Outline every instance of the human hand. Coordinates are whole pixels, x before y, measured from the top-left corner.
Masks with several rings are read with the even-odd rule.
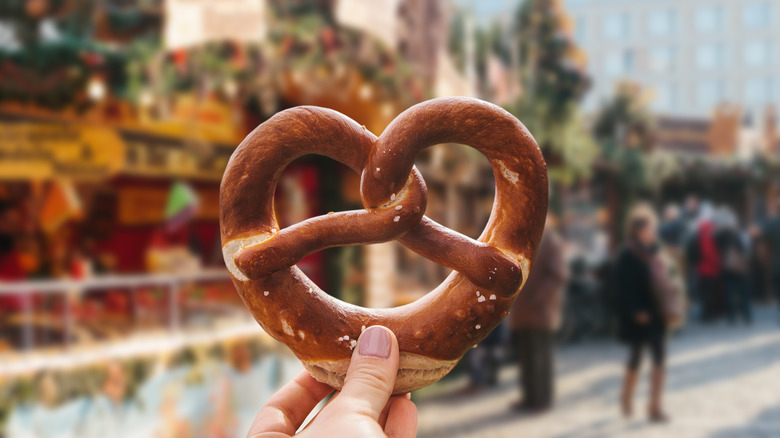
[[[303,430],[296,436],[296,432],[309,414],[322,399],[332,391],[331,387],[315,380],[307,371],[303,371],[274,395],[260,410],[249,431],[248,438],[276,438],[293,436],[306,437],[377,437],[404,438],[416,436],[417,414],[416,408],[409,395],[391,396],[399,364],[399,350],[396,338],[389,329],[379,326],[371,326],[362,333],[354,350],[343,387]]]
[[[650,319],[649,313],[645,312],[638,312],[635,317],[636,322],[641,325],[645,325],[649,323]]]

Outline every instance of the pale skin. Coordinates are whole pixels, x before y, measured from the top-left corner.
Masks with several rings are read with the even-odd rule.
[[[410,394],[391,396],[399,364],[399,352],[397,340],[391,331],[383,327],[375,326],[368,329],[362,334],[354,351],[343,387],[303,430],[296,434],[303,422],[321,400],[333,391],[331,387],[315,380],[307,371],[303,371],[274,395],[260,410],[248,434],[248,438],[315,437],[335,436],[348,438],[369,437],[410,438],[416,436],[417,414],[416,407],[410,399]],[[361,349],[361,341],[369,330],[382,330],[388,334],[390,344],[388,357],[367,353],[367,349]]]

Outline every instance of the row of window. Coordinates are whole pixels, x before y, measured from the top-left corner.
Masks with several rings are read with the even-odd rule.
[[[714,33],[722,30],[726,24],[726,14],[723,5],[705,5],[697,8],[694,13],[692,28],[701,33]],[[681,28],[678,22],[678,10],[660,10],[650,12],[646,17],[647,32],[651,36],[666,36],[675,34],[680,29],[685,30],[687,26]],[[742,5],[742,24],[744,28],[753,29],[768,28],[771,23],[772,8],[769,0],[747,2]],[[632,17],[626,13],[614,13],[604,17],[602,21],[601,33],[604,38],[611,39],[622,39],[632,35]],[[587,24],[585,18],[581,17],[576,20],[576,38],[580,41],[584,41],[586,37]]]
[[[694,107],[704,110],[709,110],[721,102],[730,101],[749,106],[760,106],[777,100],[778,84],[775,78],[769,77],[753,78],[743,81],[740,85],[741,89],[729,90],[724,80],[718,79],[707,79],[698,81],[693,87],[682,90],[675,84],[660,84],[654,87],[653,108],[658,111],[671,111],[685,105],[683,92],[687,91],[692,93],[692,103]]]
[[[771,66],[775,64],[775,43],[770,40],[745,42],[741,51],[741,66],[749,68],[757,68]],[[721,69],[727,67],[727,62],[737,60],[729,60],[726,47],[720,43],[709,43],[698,46],[695,50],[692,62],[696,69],[703,71]],[[653,47],[644,52],[646,65],[640,70],[647,72],[664,73],[678,68],[678,51],[676,47],[667,46],[663,47]],[[637,71],[635,49],[628,48],[620,51],[615,51],[604,56],[603,61],[603,69],[605,74],[615,76],[630,74]]]

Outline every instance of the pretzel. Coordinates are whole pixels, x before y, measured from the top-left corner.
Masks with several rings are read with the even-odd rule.
[[[418,389],[439,380],[451,370],[467,350],[487,336],[504,318],[526,279],[542,235],[546,215],[548,186],[546,164],[532,136],[515,117],[493,104],[470,98],[439,98],[415,105],[398,116],[379,137],[340,113],[320,107],[302,106],[282,111],[256,128],[236,149],[227,166],[220,188],[222,254],[241,298],[267,334],[287,345],[316,379],[338,389],[342,387],[351,354],[362,331],[372,325],[384,325],[395,333],[400,347],[400,366],[394,390],[396,395]],[[455,270],[437,288],[413,303],[389,309],[370,309],[348,304],[327,295],[294,265],[306,255],[333,246],[378,243],[395,239],[427,258]],[[457,233],[424,216],[428,189],[412,161],[420,150],[441,143],[468,144],[483,153],[492,165],[496,183],[496,196],[489,221],[478,241]],[[364,210],[329,213],[280,229],[274,214],[274,193],[280,174],[291,161],[307,153],[328,156],[361,173],[361,194]]]

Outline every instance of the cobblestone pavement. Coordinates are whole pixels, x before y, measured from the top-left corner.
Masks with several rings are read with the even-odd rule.
[[[518,373],[512,366],[502,370],[498,387],[473,395],[453,395],[466,384],[465,378],[455,379],[442,385],[436,393],[424,394],[416,400],[419,410],[418,436],[422,438],[445,437],[544,437],[567,438],[634,437],[780,438],[780,326],[777,319],[777,309],[759,309],[758,321],[752,326],[719,324],[690,327],[670,340],[666,400],[666,410],[673,419],[665,425],[649,424],[644,415],[647,397],[647,364],[643,368],[642,380],[637,391],[634,419],[626,420],[619,415],[618,395],[626,352],[618,343],[607,341],[588,341],[578,345],[560,347],[557,352],[557,402],[553,412],[540,415],[517,414],[507,407],[519,398],[516,382]]]

